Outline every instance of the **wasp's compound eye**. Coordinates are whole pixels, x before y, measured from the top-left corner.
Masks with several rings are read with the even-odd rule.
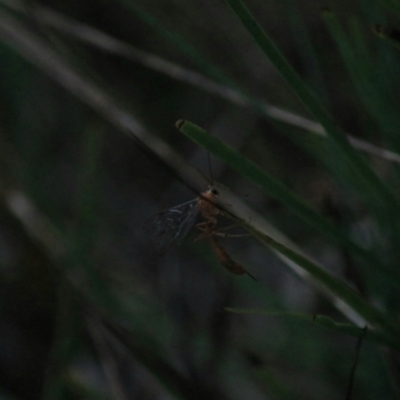
[[[214,188],[212,188],[211,191],[212,194],[216,196],[220,195],[219,194],[218,190]]]

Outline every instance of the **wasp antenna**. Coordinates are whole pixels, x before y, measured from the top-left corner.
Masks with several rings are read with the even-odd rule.
[[[211,185],[213,185],[213,184],[207,176],[199,169],[196,166],[192,165],[190,166],[195,169],[205,180],[206,181]]]

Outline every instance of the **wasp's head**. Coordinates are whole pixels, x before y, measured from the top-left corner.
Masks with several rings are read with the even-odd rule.
[[[217,190],[215,186],[209,186],[209,188],[208,192],[215,197],[218,197],[219,193],[219,191]]]

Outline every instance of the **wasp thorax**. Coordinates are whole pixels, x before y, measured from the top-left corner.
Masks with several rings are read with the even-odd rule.
[[[217,222],[215,216],[219,214],[219,210],[215,205],[218,199],[218,190],[214,187],[211,186],[208,190],[202,193],[198,199],[198,206],[201,214],[203,218],[207,221],[212,224],[216,224]]]

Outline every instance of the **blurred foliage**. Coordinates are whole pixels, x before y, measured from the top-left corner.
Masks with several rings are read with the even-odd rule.
[[[247,19],[239,1],[42,1],[0,0],[0,399],[152,399],[156,398],[211,399],[400,399],[399,336],[399,183],[398,92],[399,83],[398,6],[395,0],[335,1],[334,8],[321,10],[311,1],[245,1],[255,20]],[[198,234],[194,228],[182,244],[160,257],[154,242],[142,229],[150,216],[193,199],[208,186],[202,174],[226,186],[239,196],[226,195],[225,204],[243,212],[230,215],[243,225],[228,232],[240,236],[220,238],[228,253],[258,279],[232,275],[220,266],[208,240],[194,240]],[[206,129],[195,145],[174,126],[181,117]],[[229,219],[218,214],[220,226],[230,226]],[[246,228],[252,235],[241,236]]]

